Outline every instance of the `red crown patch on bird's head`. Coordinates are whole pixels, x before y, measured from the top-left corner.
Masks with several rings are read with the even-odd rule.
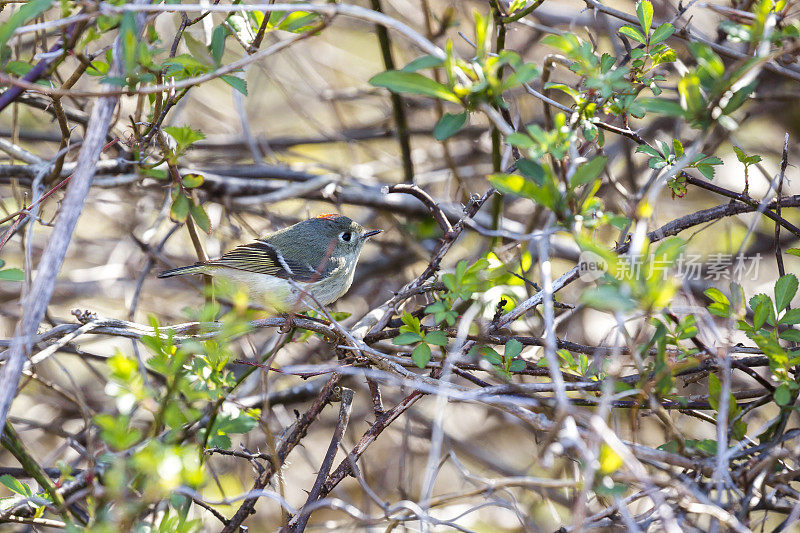
[[[341,217],[341,215],[337,213],[330,213],[326,214],[321,214],[314,218],[323,219],[330,219],[337,218]]]

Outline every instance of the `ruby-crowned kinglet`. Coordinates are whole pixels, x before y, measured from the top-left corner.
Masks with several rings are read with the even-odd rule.
[[[335,214],[328,214],[303,221],[246,245],[240,246],[225,254],[221,258],[161,272],[157,277],[162,278],[186,274],[203,274],[225,278],[236,284],[244,285],[250,295],[258,303],[266,305],[279,313],[298,312],[312,308],[315,302],[304,293],[311,293],[318,302],[324,305],[332,303],[344,295],[351,286],[356,265],[363,245],[367,238],[383,230],[366,231],[361,225],[347,217]]]

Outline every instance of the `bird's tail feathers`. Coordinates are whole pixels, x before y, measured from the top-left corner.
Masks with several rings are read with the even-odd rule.
[[[206,266],[201,264],[194,265],[186,266],[160,272],[157,276],[159,278],[164,278],[176,276],[180,275],[193,274],[198,274],[202,273],[206,270]]]

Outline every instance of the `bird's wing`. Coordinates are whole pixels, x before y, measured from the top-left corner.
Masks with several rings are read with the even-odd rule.
[[[309,282],[316,281],[327,276],[330,265],[327,261],[319,271],[315,266],[303,261],[286,258],[283,254],[270,244],[260,240],[249,244],[240,246],[224,254],[221,258],[211,261],[205,264],[227,267],[252,272],[270,275],[299,282]]]

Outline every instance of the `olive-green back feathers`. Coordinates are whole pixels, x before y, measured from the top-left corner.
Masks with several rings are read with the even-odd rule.
[[[237,247],[218,259],[194,265],[161,272],[158,277],[168,277],[176,275],[200,273],[207,267],[219,266],[274,276],[299,282],[311,282],[326,278],[335,270],[347,264],[347,259],[358,255],[363,244],[364,229],[357,223],[347,217],[339,215],[324,215],[320,217],[305,220],[251,243]]]

